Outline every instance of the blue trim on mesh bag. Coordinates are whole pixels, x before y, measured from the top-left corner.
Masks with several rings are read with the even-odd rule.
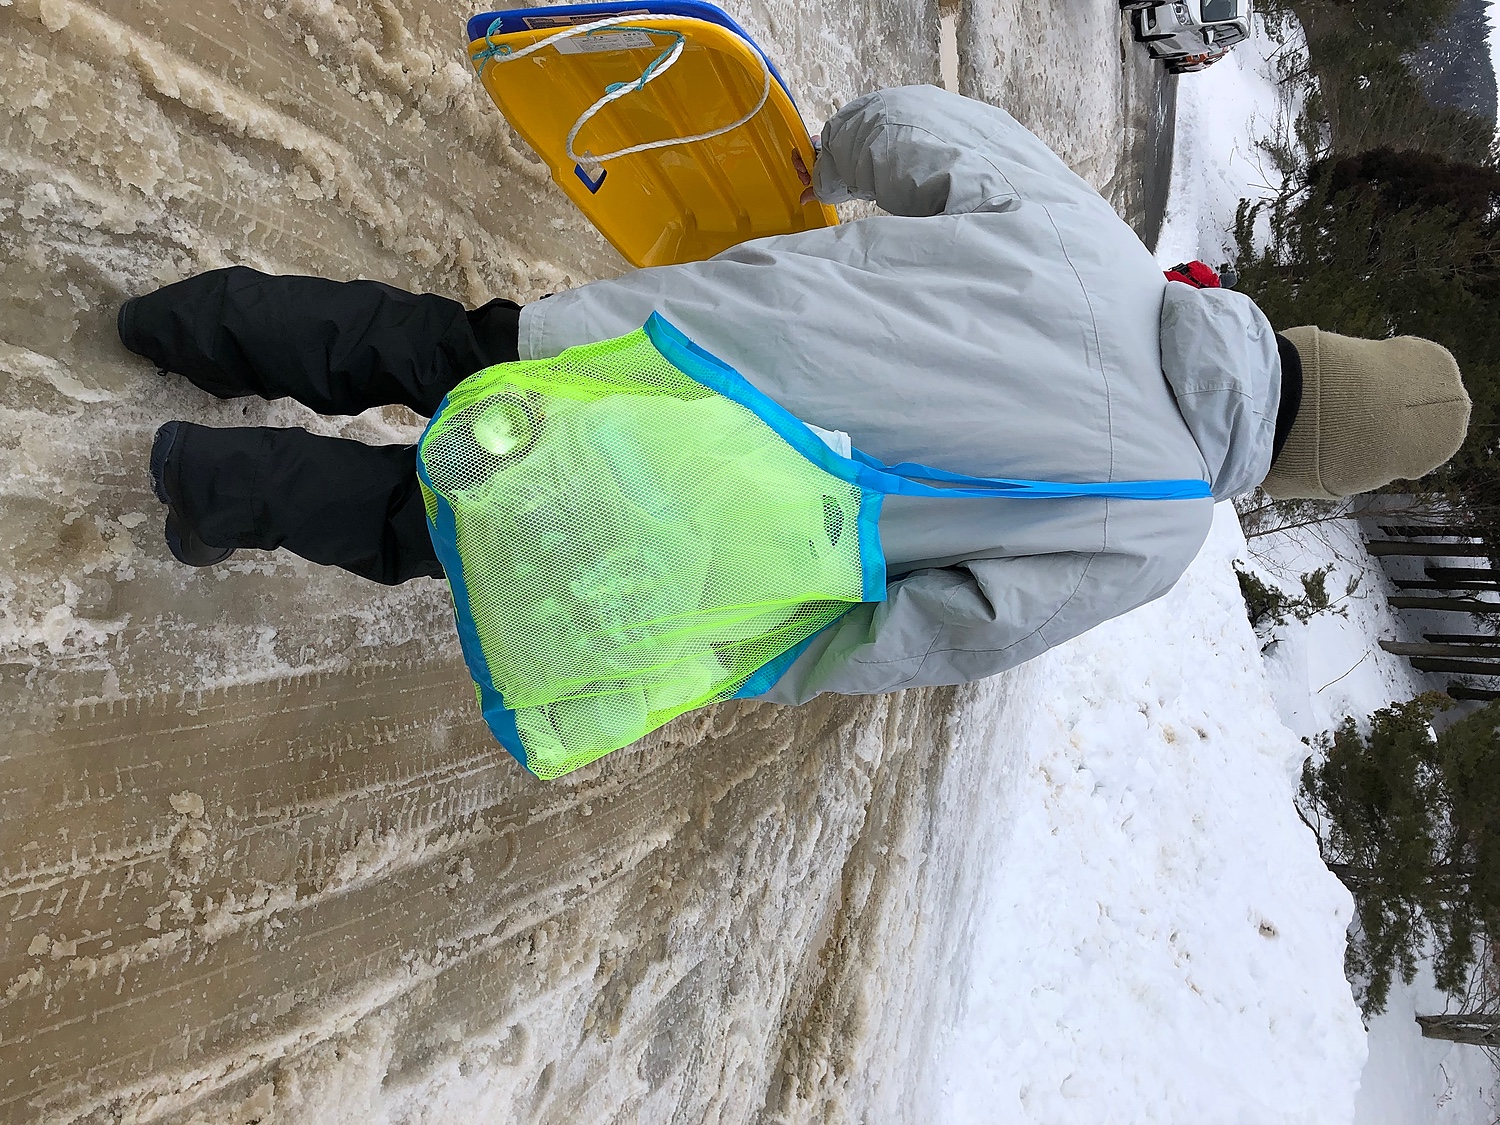
[[[795,662],[820,634],[838,622],[839,618],[824,626],[816,632],[764,665],[749,677],[737,692],[728,698],[740,699],[757,697],[771,690],[790,666]]]
[[[831,474],[875,494],[941,498],[1050,499],[1081,497],[1142,500],[1177,500],[1210,498],[1210,482],[1199,479],[1097,482],[1093,483],[1061,482],[1015,478],[967,476],[912,462],[890,466],[855,448],[848,459],[837,454],[808,429],[807,425],[743,378],[739,373],[695,344],[655,312],[643,327],[654,345],[673,364],[700,383],[753,411],[794,449]],[[944,488],[923,484],[923,480],[939,481],[956,486]]]
[[[1012,478],[984,478],[955,473],[912,462],[889,466],[856,449],[852,451],[853,458],[868,471],[860,480],[866,486],[889,494],[938,498],[1049,499],[1086,497],[1148,501],[1206,499],[1212,496],[1209,482],[1199,479],[1128,481],[1088,483],[1059,482]],[[923,479],[949,482],[958,487],[943,488],[920,483]]]

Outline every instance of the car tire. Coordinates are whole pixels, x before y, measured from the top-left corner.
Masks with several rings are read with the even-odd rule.
[[[1119,0],[1119,7],[1122,12],[1132,12],[1139,11],[1158,6],[1159,0]]]

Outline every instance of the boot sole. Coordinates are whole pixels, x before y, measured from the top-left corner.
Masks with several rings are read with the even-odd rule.
[[[149,465],[152,489],[159,502],[170,505],[171,501],[165,486],[165,476],[166,462],[175,443],[180,424],[175,421],[167,422],[157,430],[152,446]]]

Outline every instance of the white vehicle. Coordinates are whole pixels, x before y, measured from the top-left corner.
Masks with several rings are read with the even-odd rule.
[[[1218,56],[1250,36],[1251,0],[1119,0],[1120,9],[1131,13],[1134,37],[1145,45],[1153,58],[1171,60],[1207,54]]]

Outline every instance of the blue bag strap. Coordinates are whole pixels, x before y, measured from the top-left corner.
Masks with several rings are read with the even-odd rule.
[[[851,459],[860,466],[859,483],[868,489],[888,495],[951,498],[1053,499],[1071,497],[1095,497],[1136,500],[1181,500],[1211,498],[1210,483],[1199,479],[1074,483],[1005,478],[987,478],[959,474],[912,462],[889,466],[856,449],[851,451]],[[942,487],[921,483],[925,480],[943,482],[951,487]]]
[[[803,455],[838,478],[848,480],[875,494],[946,498],[980,498],[1053,499],[1073,497],[1095,497],[1138,500],[1184,500],[1210,498],[1210,485],[1202,480],[1129,481],[1078,484],[1006,478],[972,477],[910,462],[889,466],[855,448],[847,459],[830,449],[807,425],[743,378],[737,371],[693,342],[662,316],[654,311],[642,329],[663,358],[695,381],[749,409]],[[954,486],[939,488],[921,481],[938,481]]]

